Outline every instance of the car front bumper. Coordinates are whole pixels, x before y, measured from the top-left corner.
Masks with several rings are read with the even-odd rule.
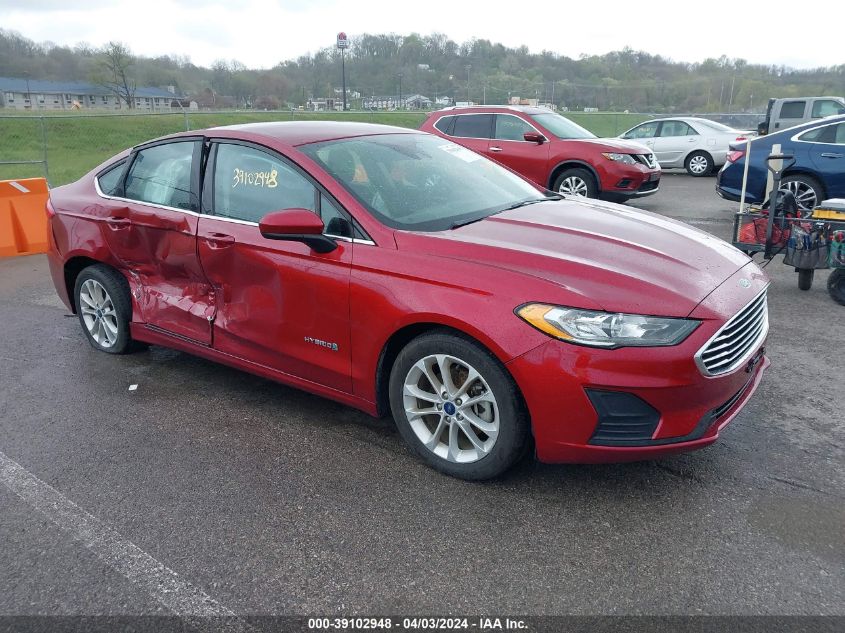
[[[601,349],[573,345],[552,339],[506,365],[520,387],[531,417],[538,460],[553,463],[589,463],[631,461],[698,449],[713,443],[721,430],[736,416],[753,395],[769,362],[763,340],[750,350],[740,366],[730,372],[716,376],[705,376],[693,359],[725,323],[765,289],[767,283],[763,274],[751,275],[747,266],[724,283],[698,306],[689,317],[701,320],[699,327],[681,344],[669,347]],[[736,280],[753,277],[751,287],[738,290]],[[620,439],[615,430],[625,425],[634,430]]]

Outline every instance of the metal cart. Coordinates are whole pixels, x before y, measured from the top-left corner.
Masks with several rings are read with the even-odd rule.
[[[750,256],[762,251],[764,259],[770,260],[790,247],[789,240],[798,226],[803,235],[810,234],[823,245],[814,261],[808,261],[795,267],[798,277],[798,285],[801,290],[809,290],[812,286],[816,269],[833,268],[827,284],[829,295],[838,303],[845,306],[845,262],[842,257],[836,258],[835,253],[845,253],[845,244],[834,240],[845,239],[845,200],[826,200],[810,211],[796,214],[792,217],[777,212],[784,192],[778,191],[782,174],[795,162],[792,156],[773,152],[766,160],[773,177],[771,203],[768,210],[756,207],[744,208],[735,214],[732,244]],[[800,267],[806,265],[813,267]]]

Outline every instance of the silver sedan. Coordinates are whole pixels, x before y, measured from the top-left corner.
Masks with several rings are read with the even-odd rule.
[[[702,176],[712,173],[724,164],[730,143],[747,138],[751,132],[737,130],[711,120],[694,117],[677,117],[651,120],[638,125],[621,135],[620,138],[635,141],[646,145],[652,149],[661,168],[685,168],[691,176]]]

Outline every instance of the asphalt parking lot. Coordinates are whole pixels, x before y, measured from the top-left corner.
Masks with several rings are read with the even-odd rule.
[[[596,466],[552,466],[526,461],[502,481],[475,485],[439,475],[413,458],[389,420],[374,420],[355,410],[181,353],[158,347],[122,358],[95,352],[57,299],[43,255],[0,261],[0,473],[0,615],[162,614],[204,603],[234,614],[686,614],[845,615],[845,379],[845,310],[826,295],[824,270],[809,293],[798,290],[794,272],[775,259],[767,269],[772,278],[769,351],[772,364],[756,396],[713,446],[695,453],[644,463]],[[735,206],[716,197],[713,179],[665,174],[659,194],[635,203],[637,207],[676,217],[727,239]],[[167,569],[193,590],[181,604],[163,599],[150,566]]]

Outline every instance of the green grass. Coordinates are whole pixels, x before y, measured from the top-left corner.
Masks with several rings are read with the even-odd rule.
[[[44,160],[44,149],[42,139],[46,138],[46,148],[50,185],[57,186],[74,181],[102,162],[126,148],[157,137],[186,130],[186,119],[183,113],[156,115],[147,114],[119,115],[101,115],[89,114],[69,116],[56,112],[42,117],[18,114],[0,117],[0,161]],[[187,124],[191,130],[215,126],[266,121],[340,120],[369,122],[416,128],[424,121],[426,114],[421,112],[380,112],[318,113],[296,111],[292,112],[231,112],[213,113],[189,112]],[[565,113],[570,118],[599,136],[615,136],[649,117],[641,114],[587,113]],[[43,165],[0,165],[0,180],[44,176]]]

